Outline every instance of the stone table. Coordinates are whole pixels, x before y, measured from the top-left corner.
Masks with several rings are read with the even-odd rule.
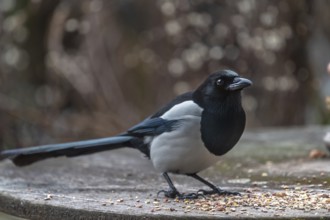
[[[17,168],[9,161],[0,161],[0,211],[16,216],[29,219],[127,219],[180,219],[189,218],[194,219],[239,218],[289,218],[330,217],[330,158],[308,158],[309,153],[313,149],[321,153],[314,157],[325,156],[321,154],[326,152],[322,138],[329,127],[305,127],[307,128],[276,129],[267,129],[246,132],[237,146],[216,165],[202,172],[201,175],[225,189],[235,190],[241,192],[241,197],[210,196],[196,200],[178,200],[166,199],[161,195],[157,196],[157,191],[167,188],[167,184],[158,173],[154,171],[149,160],[145,158],[138,152],[131,149],[122,149],[91,155],[72,158],[59,158],[42,161],[27,167]],[[204,186],[188,177],[172,175],[174,181],[179,190],[183,192],[195,192]]]

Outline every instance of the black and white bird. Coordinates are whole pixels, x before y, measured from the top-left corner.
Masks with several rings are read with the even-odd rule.
[[[246,118],[241,102],[241,90],[251,85],[251,81],[241,77],[236,73],[230,70],[221,70],[209,75],[207,79],[194,91],[183,94],[177,97],[151,116],[118,136],[60,144],[55,144],[19,149],[7,150],[0,152],[0,160],[7,158],[11,159],[16,166],[24,166],[48,158],[62,156],[72,157],[125,147],[137,149],[149,157],[155,169],[161,172],[171,189],[160,191],[170,198],[195,198],[202,194],[239,194],[235,192],[224,191],[201,177],[197,173],[213,165],[237,143],[244,131]],[[196,193],[183,194],[178,191],[167,173],[183,174],[194,178],[210,187],[209,191],[201,190]]]

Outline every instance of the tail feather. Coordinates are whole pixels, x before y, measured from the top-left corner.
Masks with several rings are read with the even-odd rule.
[[[12,160],[15,165],[20,166],[24,166],[29,165],[35,162],[49,158],[54,157],[64,156],[71,157],[94,153],[109,150],[125,147],[131,147],[131,143],[134,138],[130,136],[117,136],[113,137],[105,138],[91,140],[72,142],[60,144],[55,144],[39,146],[20,149],[7,150],[0,152],[0,161],[7,158]]]

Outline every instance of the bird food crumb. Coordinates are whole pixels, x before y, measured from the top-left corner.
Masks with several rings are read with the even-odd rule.
[[[176,209],[172,207],[168,209],[170,210],[168,211],[174,212],[172,211],[176,211]]]
[[[124,199],[120,198],[122,199],[118,199],[117,202],[120,203],[124,202]]]
[[[50,200],[54,197],[53,196],[52,194],[47,194],[45,198],[43,199],[46,200]]]
[[[309,158],[314,159],[324,158],[328,155],[326,153],[320,150],[316,149],[312,149],[309,153]]]

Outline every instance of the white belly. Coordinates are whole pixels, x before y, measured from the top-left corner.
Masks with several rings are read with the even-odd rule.
[[[196,173],[207,168],[217,162],[219,158],[207,150],[201,140],[200,131],[200,116],[192,115],[187,115],[179,118],[182,119],[179,128],[170,132],[166,132],[154,138],[150,144],[150,155],[152,163],[157,170],[161,172],[168,172],[188,174]]]

